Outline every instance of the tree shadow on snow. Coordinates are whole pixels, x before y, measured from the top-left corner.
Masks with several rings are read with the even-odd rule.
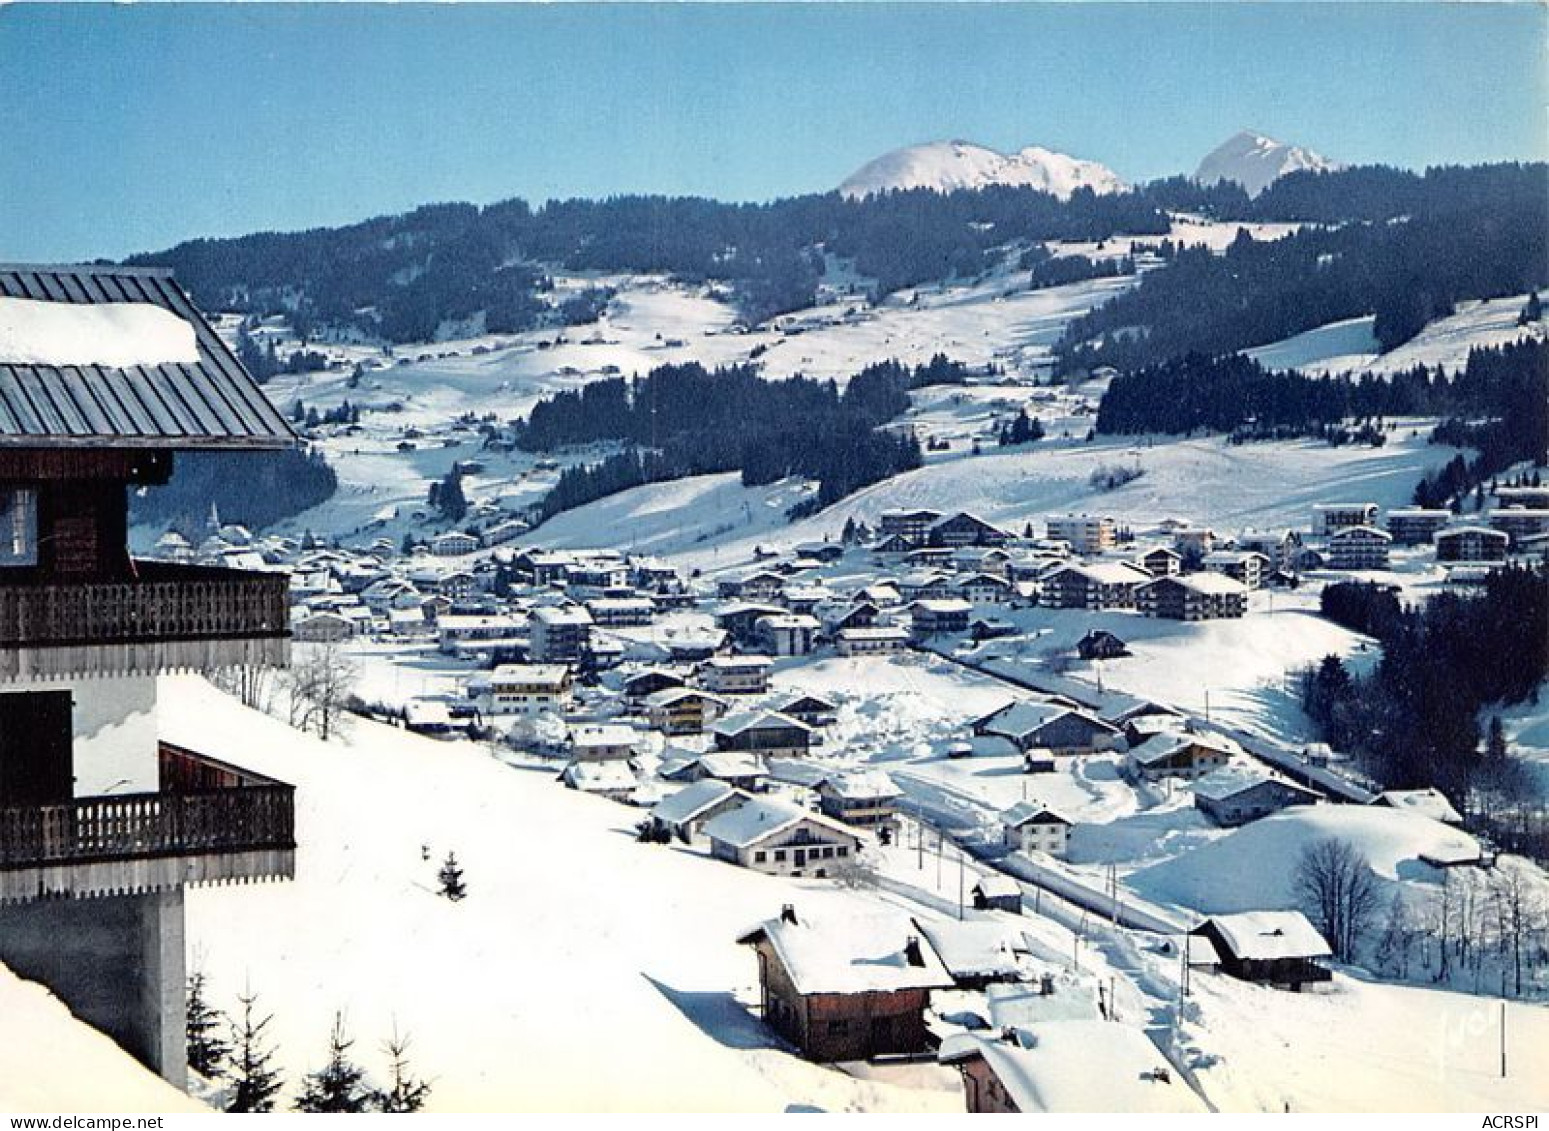
[[[689,1020],[710,1037],[725,1047],[741,1050],[766,1049],[789,1051],[786,1045],[728,991],[690,991],[677,989],[643,974],[646,980]]]

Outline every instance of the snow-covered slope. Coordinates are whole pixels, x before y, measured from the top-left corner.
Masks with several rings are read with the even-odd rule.
[[[1032,145],[1010,155],[968,142],[953,140],[927,143],[894,150],[866,163],[840,185],[839,192],[849,198],[858,198],[891,190],[924,188],[942,192],[999,185],[1033,187],[1067,200],[1077,188],[1088,187],[1097,193],[1121,192],[1126,186],[1116,174],[1103,165]]]
[[[1195,179],[1206,186],[1225,180],[1237,182],[1252,196],[1256,196],[1281,176],[1300,170],[1332,171],[1338,169],[1340,165],[1309,149],[1284,143],[1251,131],[1242,131],[1230,138],[1206,156],[1196,170]]]
[[[0,965],[0,1111],[151,1112],[198,1112],[203,1107],[140,1065],[102,1033],[75,1019],[61,1002],[40,985],[22,980]]]
[[[769,878],[673,847],[638,843],[632,831],[643,812],[564,789],[547,774],[515,769],[494,760],[482,746],[425,739],[396,728],[356,720],[342,740],[324,744],[241,706],[195,677],[161,681],[163,733],[297,784],[298,860],[294,882],[193,889],[188,894],[189,951],[209,977],[215,1004],[228,1009],[246,984],[259,995],[289,1087],[321,1064],[334,1011],[343,1010],[359,1062],[377,1079],[385,1067],[379,1044],[394,1026],[411,1037],[413,1068],[433,1082],[430,1110],[778,1111],[783,1109],[961,1111],[961,1088],[952,1074],[933,1072],[921,1087],[854,1078],[784,1052],[745,1006],[757,1002],[757,961],[735,936],[788,903],[818,915],[863,910],[877,900],[824,882]],[[468,898],[455,904],[436,894],[436,871],[450,850],[464,869]]]

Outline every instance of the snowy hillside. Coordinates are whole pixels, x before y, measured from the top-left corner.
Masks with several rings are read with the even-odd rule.
[[[757,964],[735,935],[789,903],[805,909],[855,908],[857,896],[824,882],[774,879],[633,838],[640,811],[563,789],[550,774],[516,770],[494,760],[482,746],[440,743],[377,724],[356,721],[346,741],[323,744],[243,708],[194,677],[163,680],[162,725],[168,739],[206,745],[219,734],[221,753],[297,785],[298,878],[292,883],[190,890],[188,897],[188,948],[209,976],[216,1003],[228,1008],[246,983],[260,995],[290,1083],[322,1061],[332,1015],[342,1009],[367,1071],[381,1073],[380,1041],[396,1026],[412,1038],[415,1069],[433,1081],[432,1111],[555,1110],[777,1111],[789,1108],[961,1111],[956,1074],[927,1072],[934,1086],[918,1089],[853,1078],[783,1052],[744,1005],[756,1001]],[[435,894],[436,870],[449,850],[464,868],[469,897],[455,904]]]
[[[1087,187],[1098,193],[1120,192],[1127,186],[1113,171],[1096,162],[1083,160],[1033,145],[1009,155],[965,141],[953,140],[927,143],[894,150],[863,165],[839,186],[840,193],[852,199],[894,190],[923,188],[943,192],[1000,185],[1033,187],[1067,200],[1077,188]]]
[[[1203,158],[1195,173],[1195,179],[1208,186],[1225,180],[1239,183],[1251,196],[1256,196],[1281,176],[1300,170],[1329,171],[1337,170],[1340,165],[1309,149],[1284,143],[1250,131],[1242,131],[1232,137]]]

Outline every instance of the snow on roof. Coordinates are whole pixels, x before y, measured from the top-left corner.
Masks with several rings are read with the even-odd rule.
[[[900,626],[875,626],[873,627],[847,627],[839,630],[838,638],[848,641],[908,640],[909,636],[908,630]]]
[[[892,799],[904,795],[885,771],[874,769],[825,777],[820,788],[839,797],[849,799]]]
[[[1026,1028],[1045,1022],[1094,1019],[1100,1016],[1096,986],[1092,979],[1067,971],[1049,973],[1046,978],[1036,982],[1010,983],[987,986],[985,990],[989,1020],[997,1029]]]
[[[0,364],[14,365],[135,367],[168,364],[194,365],[200,360],[195,329],[190,323],[162,306],[146,302],[81,303],[46,301],[0,295]]]
[[[651,817],[666,824],[678,824],[691,820],[730,797],[744,796],[727,784],[713,778],[706,778],[675,792],[658,803],[651,811]]]
[[[1434,788],[1411,790],[1387,790],[1379,795],[1378,801],[1386,806],[1448,823],[1459,823],[1463,819],[1446,796]]]
[[[710,777],[719,779],[742,778],[752,776],[761,776],[767,774],[767,766],[760,755],[738,751],[724,751],[702,754],[693,759]]]
[[[608,792],[633,790],[637,784],[635,776],[624,761],[606,761],[602,762],[571,762],[560,776],[566,785],[583,792]]]
[[[1369,540],[1374,539],[1387,542],[1392,540],[1392,535],[1378,528],[1367,525],[1352,525],[1343,527],[1329,536],[1329,542],[1335,542],[1353,540]]]
[[[571,728],[571,738],[572,746],[579,748],[597,748],[619,746],[631,746],[642,738],[642,734],[632,727],[619,724],[587,724]]]
[[[715,722],[711,729],[714,734],[730,736],[740,735],[751,730],[762,729],[785,729],[792,728],[809,733],[813,729],[799,720],[775,711],[746,711],[729,715]]]
[[[541,606],[533,611],[532,617],[545,625],[591,625],[594,619],[584,606]]]
[[[795,924],[782,918],[771,919],[740,937],[738,942],[749,943],[761,936],[769,940],[799,994],[854,993],[952,987],[953,980],[936,952],[908,914],[888,910],[851,911],[831,919],[798,914]]]
[[[800,822],[809,821],[840,833],[855,841],[860,840],[853,831],[810,811],[774,798],[758,798],[735,810],[719,815],[705,826],[704,833],[709,838],[738,848],[747,847],[790,828]]]
[[[503,664],[494,668],[490,673],[490,683],[513,683],[560,686],[568,679],[568,667],[562,664]]]
[[[1051,576],[1057,576],[1064,573],[1073,573],[1087,580],[1101,584],[1138,584],[1150,580],[1151,576],[1148,572],[1126,562],[1097,562],[1088,564],[1074,564],[1061,567],[1055,570]]]
[[[983,720],[984,726],[995,733],[1021,736],[1036,730],[1051,721],[1069,712],[1069,708],[1061,705],[1033,700],[1018,700]]]
[[[1021,892],[1020,884],[1012,877],[999,873],[982,876],[976,883],[973,890],[980,892],[985,898],[1001,898],[1011,896],[1020,896]]]
[[[1216,801],[1223,801],[1264,784],[1273,782],[1285,789],[1316,797],[1316,793],[1276,775],[1243,766],[1228,766],[1214,771],[1195,782],[1193,788],[1195,794]]]
[[[758,619],[757,624],[760,628],[771,631],[784,630],[818,630],[821,626],[819,621],[809,615],[783,613],[766,615]]]
[[[1142,1112],[1192,1114],[1207,1111],[1202,1099],[1169,1067],[1164,1056],[1140,1028],[1101,1020],[1050,1021],[1018,1033],[1016,1042],[970,1035],[950,1039],[942,1046],[939,1059],[948,1064],[982,1056],[1021,1113]]]
[[[209,1110],[141,1065],[103,1033],[74,1017],[68,1008],[40,984],[23,980],[0,964],[0,1110],[16,1113],[70,1110],[80,1112],[195,1112]]]
[[[1231,756],[1242,754],[1241,748],[1235,741],[1223,735],[1182,731],[1163,731],[1152,736],[1129,750],[1129,757],[1138,765],[1148,765],[1165,761],[1187,748],[1201,747]]]
[[[1003,824],[1015,828],[1031,823],[1054,823],[1070,825],[1070,821],[1036,800],[1023,800],[1001,813],[1000,818]]]
[[[645,697],[642,701],[647,708],[656,708],[669,706],[684,699],[693,698],[705,700],[714,703],[725,704],[724,700],[713,694],[697,688],[680,686],[661,689]]]
[[[1328,956],[1332,953],[1326,941],[1299,910],[1255,911],[1213,916],[1200,927],[1213,926],[1229,949],[1237,958],[1264,961],[1288,958],[1312,958]]]
[[[405,724],[411,727],[422,726],[450,726],[453,722],[446,702],[431,700],[410,700],[404,707]]]
[[[921,599],[915,601],[908,607],[912,610],[920,610],[930,613],[938,614],[965,613],[971,611],[972,606],[969,602],[956,598],[945,598],[943,599]]]
[[[1153,586],[1174,585],[1205,595],[1225,595],[1246,594],[1248,591],[1244,584],[1222,573],[1208,571],[1191,574],[1159,577],[1142,588],[1149,588]]]
[[[1008,925],[993,919],[924,921],[916,919],[914,924],[930,943],[953,978],[1016,977],[1021,969],[1016,951],[1021,934]]]
[[[750,654],[729,656],[712,656],[704,662],[706,666],[716,669],[736,669],[765,668],[772,667],[773,661],[769,656]]]

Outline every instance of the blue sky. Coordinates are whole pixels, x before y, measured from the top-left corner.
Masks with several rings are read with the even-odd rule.
[[[0,260],[89,258],[163,247],[184,238],[342,223],[431,201],[589,196],[640,190],[754,200],[830,188],[873,155],[913,142],[956,136],[1007,150],[1035,143],[1101,161],[1132,180],[1191,170],[1205,151],[1247,126],[1351,162],[1425,164],[1544,157],[1546,9],[1540,4],[1290,3],[689,5],[685,4],[494,6],[0,6]]]

